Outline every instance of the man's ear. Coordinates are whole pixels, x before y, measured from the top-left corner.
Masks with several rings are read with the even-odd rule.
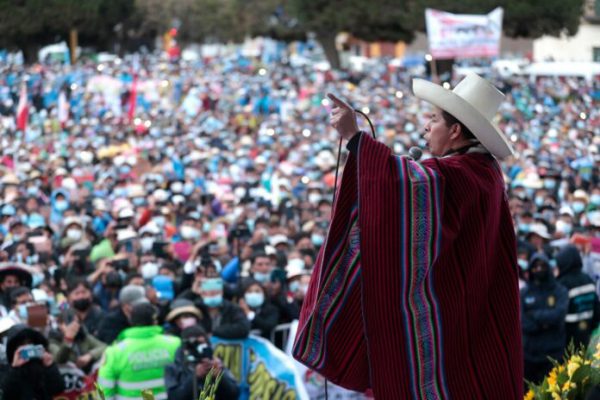
[[[456,140],[460,139],[460,138],[462,134],[462,129],[460,125],[461,124],[455,123],[450,127],[450,137],[451,139]]]

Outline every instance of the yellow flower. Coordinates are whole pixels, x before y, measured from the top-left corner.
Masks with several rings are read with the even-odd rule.
[[[560,389],[557,384],[552,384],[554,385],[549,385],[547,392],[552,394],[561,392],[560,391]]]
[[[558,372],[559,374],[565,371],[565,366],[566,365],[562,364],[558,367]]]
[[[524,400],[534,400],[534,397],[535,393],[530,389],[526,394],[524,398]]]
[[[581,365],[581,364],[576,362],[570,361],[567,366],[567,370],[569,378],[571,378],[573,375]]]
[[[556,368],[553,368],[549,374],[547,379],[549,386],[550,387],[555,386],[557,382],[557,372]]]
[[[568,381],[564,383],[562,389],[560,390],[564,393],[568,392],[571,388],[572,389],[576,388],[576,384],[572,382]]]
[[[561,398],[560,394],[556,393],[552,393],[552,399],[555,400],[561,400]]]

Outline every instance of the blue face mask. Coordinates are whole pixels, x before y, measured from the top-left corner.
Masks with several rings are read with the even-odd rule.
[[[40,273],[35,273],[33,274],[32,275],[32,287],[38,287],[44,280],[44,275]]]
[[[257,281],[261,283],[265,283],[269,281],[270,277],[270,274],[266,273],[254,272],[253,274],[253,278]]]
[[[534,200],[536,205],[536,206],[541,207],[544,203],[544,197],[540,196],[536,196]]]
[[[585,204],[581,202],[575,202],[573,203],[572,204],[572,208],[575,213],[580,213],[584,211],[585,209]]]
[[[320,246],[323,244],[324,240],[324,236],[316,234],[312,234],[311,236],[311,240],[314,245],[316,246]]]
[[[592,194],[590,197],[590,202],[595,206],[600,207],[600,194]]]
[[[517,262],[519,266],[522,270],[527,270],[528,266],[528,262],[527,261],[522,259],[518,259]]]
[[[63,212],[68,209],[69,205],[67,201],[63,200],[57,200],[55,203],[55,209],[59,212]]]
[[[209,307],[218,307],[222,304],[223,300],[223,299],[222,295],[217,295],[213,296],[207,296],[203,297],[204,303]]]
[[[530,224],[522,223],[521,222],[518,226],[518,229],[520,232],[527,233],[530,231]]]
[[[262,292],[260,293],[255,292],[251,293],[245,293],[244,298],[249,307],[253,308],[257,308],[263,305],[265,298],[263,293]]]
[[[551,190],[555,189],[556,185],[556,181],[551,179],[547,179],[543,181],[544,187],[545,188]]]
[[[183,188],[183,194],[186,196],[188,196],[192,194],[194,190],[194,184],[190,183],[186,183]]]
[[[19,317],[22,321],[26,321],[28,318],[27,304],[22,304],[18,306],[18,313]]]
[[[135,199],[134,197],[132,201],[134,205],[138,207],[142,206],[146,204],[146,199],[141,197],[136,197]]]
[[[27,195],[32,196],[37,196],[39,193],[39,188],[36,186],[31,186],[27,188]]]
[[[298,281],[294,281],[289,284],[289,291],[293,292],[297,292],[298,291],[300,287],[300,283]]]

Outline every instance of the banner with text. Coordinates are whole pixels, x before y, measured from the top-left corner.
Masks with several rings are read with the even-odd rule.
[[[309,398],[301,378],[295,368],[291,357],[282,352],[267,340],[259,337],[251,336],[243,340],[227,340],[216,337],[212,337],[211,341],[214,348],[214,353],[231,372],[240,384],[241,392],[240,400],[253,399],[294,400],[308,400]]]
[[[499,7],[486,15],[454,14],[432,9],[426,9],[426,22],[430,53],[434,59],[469,58],[498,56],[502,31],[503,9]]]

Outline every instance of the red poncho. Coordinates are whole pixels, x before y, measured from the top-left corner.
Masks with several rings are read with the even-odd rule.
[[[295,358],[336,384],[362,392],[372,387],[376,399],[517,399],[523,396],[523,370],[515,235],[499,164],[488,154],[474,153],[417,162],[392,155],[388,147],[362,134],[356,156],[351,153],[345,167],[327,240],[320,252],[302,310],[293,353]]]

